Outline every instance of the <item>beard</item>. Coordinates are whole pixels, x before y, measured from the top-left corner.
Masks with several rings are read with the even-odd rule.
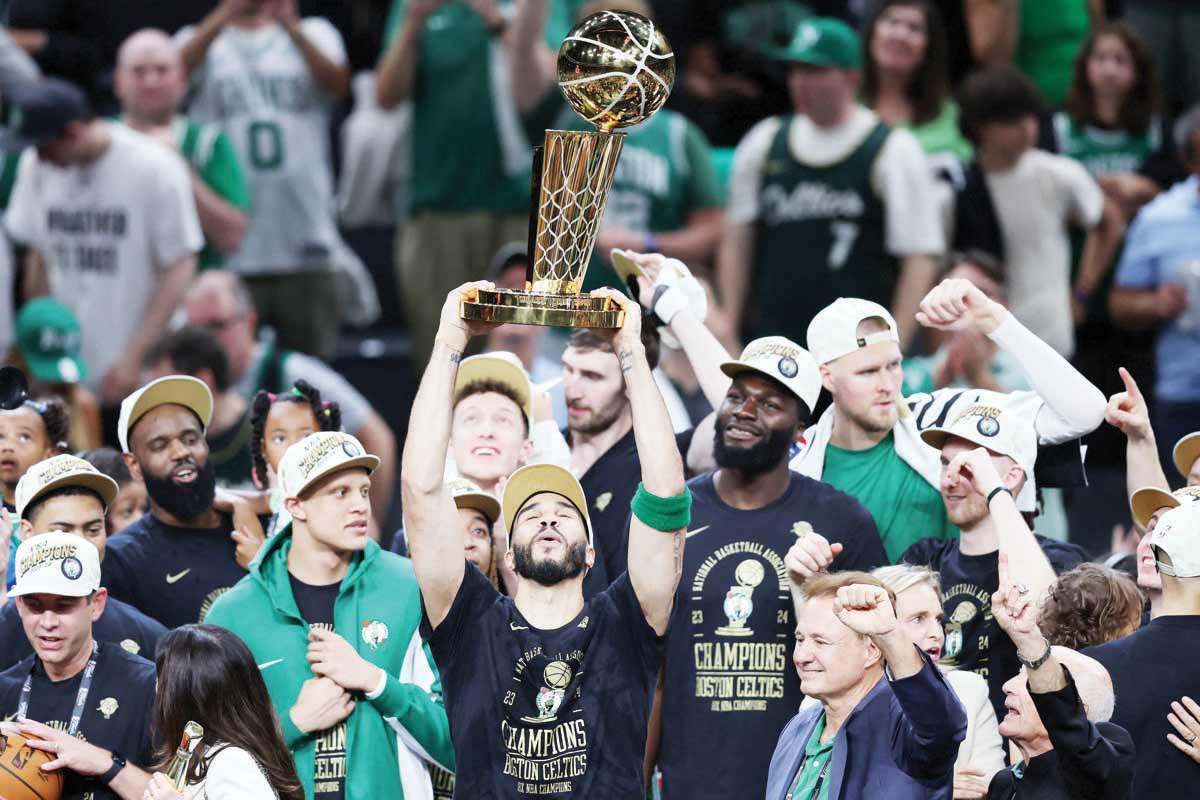
[[[208,461],[202,466],[191,463],[197,470],[197,478],[189,484],[178,484],[171,477],[162,478],[144,470],[143,477],[147,492],[152,501],[173,516],[182,519],[194,519],[210,509],[215,497],[216,482],[214,465]]]
[[[894,428],[899,418],[899,413],[894,403],[887,412],[864,413],[862,414],[842,408],[842,411],[848,419],[862,430],[870,434],[886,433]]]
[[[585,418],[578,420],[573,420],[568,415],[568,429],[573,432],[586,435],[593,435],[601,433],[611,427],[620,415],[624,408],[624,398],[619,398],[598,410],[593,410]]]
[[[948,521],[960,529],[969,529],[990,515],[985,498],[981,495],[974,493],[953,506],[944,503]]]
[[[519,576],[536,582],[544,586],[553,586],[563,581],[578,577],[582,572],[586,564],[586,543],[580,542],[570,546],[561,561],[546,559],[535,561],[532,554],[534,543],[532,539],[525,546],[514,548],[515,570]]]
[[[770,430],[766,438],[750,447],[739,447],[727,445],[724,440],[725,425],[718,425],[714,434],[714,458],[719,468],[739,471],[748,477],[760,475],[778,467],[780,463],[786,461],[794,436],[793,431],[783,430]]]

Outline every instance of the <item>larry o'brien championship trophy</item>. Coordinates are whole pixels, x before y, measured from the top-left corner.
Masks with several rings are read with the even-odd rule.
[[[623,324],[623,312],[612,300],[579,294],[624,140],[614,129],[631,126],[647,119],[664,105],[674,80],[675,63],[667,41],[650,20],[632,12],[602,11],[587,17],[568,34],[560,48],[557,61],[558,84],[570,106],[599,130],[595,132],[546,131],[544,146],[535,149],[532,190],[535,213],[530,222],[530,266],[524,291],[481,290],[462,301],[461,316],[467,320],[591,328],[617,328]]]

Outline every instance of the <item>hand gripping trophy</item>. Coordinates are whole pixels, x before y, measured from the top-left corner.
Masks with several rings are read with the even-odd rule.
[[[623,325],[623,313],[611,300],[579,294],[625,136],[614,131],[646,120],[664,105],[674,80],[675,62],[667,41],[650,20],[633,12],[601,11],[586,18],[570,32],[560,47],[557,62],[558,85],[575,112],[598,128],[597,132],[546,131],[544,146],[535,149],[532,192],[536,215],[531,219],[529,252],[533,255],[524,291],[480,290],[462,302],[461,316],[468,320],[575,327],[614,328]]]

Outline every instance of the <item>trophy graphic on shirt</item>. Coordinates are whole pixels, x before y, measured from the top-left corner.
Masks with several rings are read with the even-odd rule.
[[[745,626],[753,610],[752,592],[765,578],[765,569],[759,561],[747,559],[738,564],[735,570],[735,584],[730,587],[723,604],[723,610],[729,621],[729,625],[717,628],[716,633],[722,636],[744,637],[753,635],[753,630]]]
[[[592,132],[546,130],[544,145],[534,150],[532,191],[534,211],[530,221],[529,242],[530,263],[524,290],[480,290],[464,300],[460,312],[466,320],[576,327],[615,328],[623,325],[623,312],[612,300],[579,294],[625,137],[614,130],[643,122],[660,109],[669,95],[675,76],[675,59],[663,35],[649,19],[632,12],[602,11],[585,18],[564,39],[557,58],[558,85],[571,108],[599,130]]]
[[[964,600],[957,605],[945,624],[946,634],[942,662],[948,665],[953,665],[963,648],[964,641],[963,626],[972,620],[977,612],[975,605],[968,601]]]
[[[545,723],[554,719],[565,697],[566,690],[569,685],[573,675],[570,665],[563,661],[551,661],[545,668],[543,672],[543,680],[546,685],[541,687],[535,701],[539,716],[533,717],[523,717],[523,721],[534,723]]]

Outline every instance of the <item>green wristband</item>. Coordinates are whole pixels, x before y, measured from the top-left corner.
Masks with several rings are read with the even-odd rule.
[[[681,494],[666,498],[659,497],[647,491],[641,482],[631,502],[631,510],[636,517],[651,528],[661,531],[668,532],[686,528],[690,522],[690,513],[692,502],[691,490],[686,487]]]

